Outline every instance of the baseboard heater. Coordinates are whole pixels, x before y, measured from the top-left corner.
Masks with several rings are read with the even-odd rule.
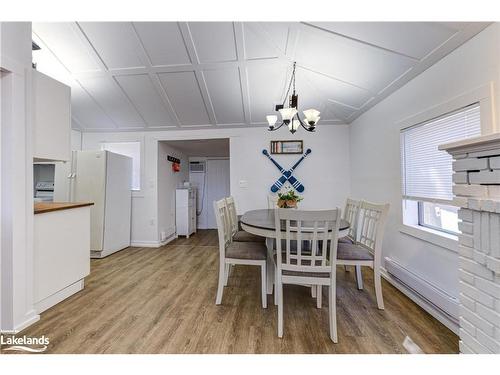
[[[409,270],[394,260],[388,257],[385,257],[385,267],[388,273],[407,288],[432,305],[439,310],[448,315],[448,317],[458,323],[459,311],[459,303],[458,299],[450,295],[445,291],[438,287],[428,282],[418,275]]]

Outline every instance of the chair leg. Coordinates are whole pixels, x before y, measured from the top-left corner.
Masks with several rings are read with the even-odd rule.
[[[277,290],[278,278],[278,274],[277,269],[275,269],[274,274],[275,278],[274,285],[274,303],[277,307],[278,303],[278,294]]]
[[[225,266],[224,261],[222,258],[220,262],[219,273],[219,277],[217,293],[216,300],[216,305],[220,305],[222,301],[223,291],[225,279]]]
[[[317,294],[317,289],[315,285],[311,285],[311,296],[312,298],[316,298]]]
[[[232,267],[232,265],[230,264],[226,264],[225,267],[225,275],[224,286],[226,286],[228,285],[228,281],[229,277]]]
[[[322,285],[317,285],[316,288],[316,294],[317,308],[321,308],[322,306]]]
[[[284,324],[283,319],[283,285],[281,281],[279,275],[278,277],[278,282],[276,285],[276,289],[278,297],[278,337],[282,338],[283,336],[283,328]]]
[[[261,267],[261,290],[262,306],[263,308],[267,308],[267,281],[266,264],[264,263]]]
[[[381,277],[380,270],[374,269],[374,280],[376,297],[378,308],[378,309],[383,310],[384,310],[384,305],[382,291]]]
[[[333,342],[336,343],[338,342],[337,331],[336,307],[336,283],[334,279],[329,288],[329,321],[330,337]]]
[[[357,265],[355,267],[355,273],[356,277],[357,285],[358,290],[363,290],[363,286],[362,271],[361,266]]]

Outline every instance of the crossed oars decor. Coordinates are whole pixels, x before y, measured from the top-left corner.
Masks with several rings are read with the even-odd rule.
[[[307,149],[305,153],[301,157],[290,169],[286,170],[278,163],[272,158],[266,149],[261,152],[271,160],[271,161],[278,169],[283,175],[271,186],[271,192],[275,193],[280,190],[286,181],[289,181],[293,188],[297,190],[301,194],[305,189],[304,185],[293,176],[293,172],[302,161],[311,153],[311,149]]]

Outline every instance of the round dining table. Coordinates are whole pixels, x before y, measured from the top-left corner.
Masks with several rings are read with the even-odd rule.
[[[242,229],[252,234],[266,238],[267,254],[267,263],[266,267],[267,271],[267,294],[273,294],[274,277],[273,252],[274,240],[276,237],[276,227],[275,222],[274,209],[259,209],[248,211],[242,215],[240,221]],[[350,225],[346,220],[342,219],[339,225],[339,238],[347,235]],[[285,228],[282,228],[281,232],[285,232]]]

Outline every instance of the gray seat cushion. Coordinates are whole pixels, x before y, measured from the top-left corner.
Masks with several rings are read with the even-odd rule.
[[[351,238],[350,238],[346,236],[344,237],[342,237],[338,239],[338,243],[345,243],[352,244],[354,243]]]
[[[327,272],[306,272],[296,271],[284,270],[283,269],[282,274],[288,276],[310,277],[325,278],[329,278],[331,273]],[[305,265],[310,265],[311,261],[304,260],[302,264]],[[286,260],[286,253],[282,253],[282,261],[285,262]],[[277,264],[277,254],[272,255],[274,259],[274,263]],[[318,265],[322,264],[318,260]]]
[[[342,260],[368,260],[372,261],[374,258],[372,254],[365,248],[361,246],[355,244],[343,243],[339,243],[337,250],[337,259]]]
[[[266,260],[267,249],[265,244],[256,242],[232,242],[226,249],[226,257],[236,259],[261,260]]]
[[[233,237],[233,241],[240,242],[257,242],[264,243],[265,241],[265,237],[258,236],[250,233],[243,230],[239,230]]]

